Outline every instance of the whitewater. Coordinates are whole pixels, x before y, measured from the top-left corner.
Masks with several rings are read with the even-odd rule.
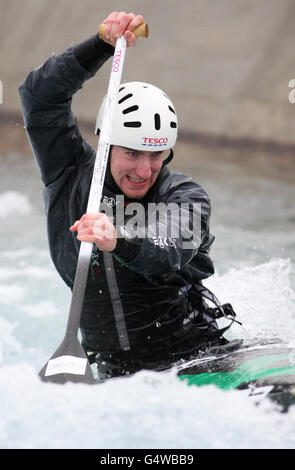
[[[201,387],[188,386],[176,377],[176,370],[161,374],[153,372],[142,371],[131,377],[114,379],[96,386],[76,384],[59,385],[40,382],[38,372],[60,344],[65,331],[70,300],[70,292],[56,273],[49,255],[42,195],[42,187],[34,159],[11,153],[1,157],[0,224],[0,449],[135,449],[228,449],[295,448],[295,405],[286,413],[281,413],[279,405],[266,399],[258,405],[239,391],[223,391],[212,385]],[[216,237],[212,253],[217,273],[204,283],[223,302],[231,302],[243,326],[236,324],[225,334],[228,339],[262,340],[275,338],[280,342],[295,348],[294,334],[295,326],[295,213],[293,184],[282,179],[267,178],[234,163],[202,162],[191,166],[190,172],[204,187],[210,196],[212,204],[211,230]]]

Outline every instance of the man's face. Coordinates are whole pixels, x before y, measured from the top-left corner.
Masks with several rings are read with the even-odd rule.
[[[163,160],[166,158],[166,151],[154,152],[134,150],[118,146],[113,146],[111,154],[110,165],[112,175],[117,185],[128,198],[135,199],[140,199],[144,197],[149,190],[154,184],[162,167]]]

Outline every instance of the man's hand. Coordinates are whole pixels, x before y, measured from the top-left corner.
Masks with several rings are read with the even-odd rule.
[[[77,238],[82,242],[88,242],[95,243],[100,250],[103,251],[109,252],[114,250],[116,246],[117,242],[117,235],[116,230],[112,223],[105,213],[99,213],[97,214],[84,214],[81,219],[75,222],[69,229],[73,232],[78,232]]]
[[[114,46],[116,45],[116,40],[120,37],[124,35],[127,43],[127,47],[135,46],[136,42],[136,36],[131,32],[144,22],[144,18],[140,15],[136,15],[133,13],[128,14],[124,12],[112,12],[104,21],[103,23],[106,24],[106,37],[104,41]]]

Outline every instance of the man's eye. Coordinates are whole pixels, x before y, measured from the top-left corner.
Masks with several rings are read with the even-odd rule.
[[[126,153],[128,154],[128,155],[134,158],[137,157],[138,153],[136,152],[130,151]]]

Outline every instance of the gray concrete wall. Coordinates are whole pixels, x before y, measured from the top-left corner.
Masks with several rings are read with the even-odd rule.
[[[123,80],[142,80],[150,82],[164,89],[174,102],[177,109],[181,128],[192,133],[271,140],[284,143],[295,143],[295,105],[289,102],[289,81],[295,77],[294,45],[295,41],[295,0],[166,0],[151,1],[135,0],[101,0],[0,0],[0,79],[3,84],[3,102],[0,106],[0,111],[20,112],[17,88],[31,69],[36,67],[52,54],[57,53],[95,33],[100,22],[113,10],[132,11],[143,14],[150,27],[150,39],[141,41],[135,49],[128,50]],[[75,98],[73,106],[78,118],[94,122],[98,105],[106,90],[110,63],[105,66],[100,75],[88,82]]]

